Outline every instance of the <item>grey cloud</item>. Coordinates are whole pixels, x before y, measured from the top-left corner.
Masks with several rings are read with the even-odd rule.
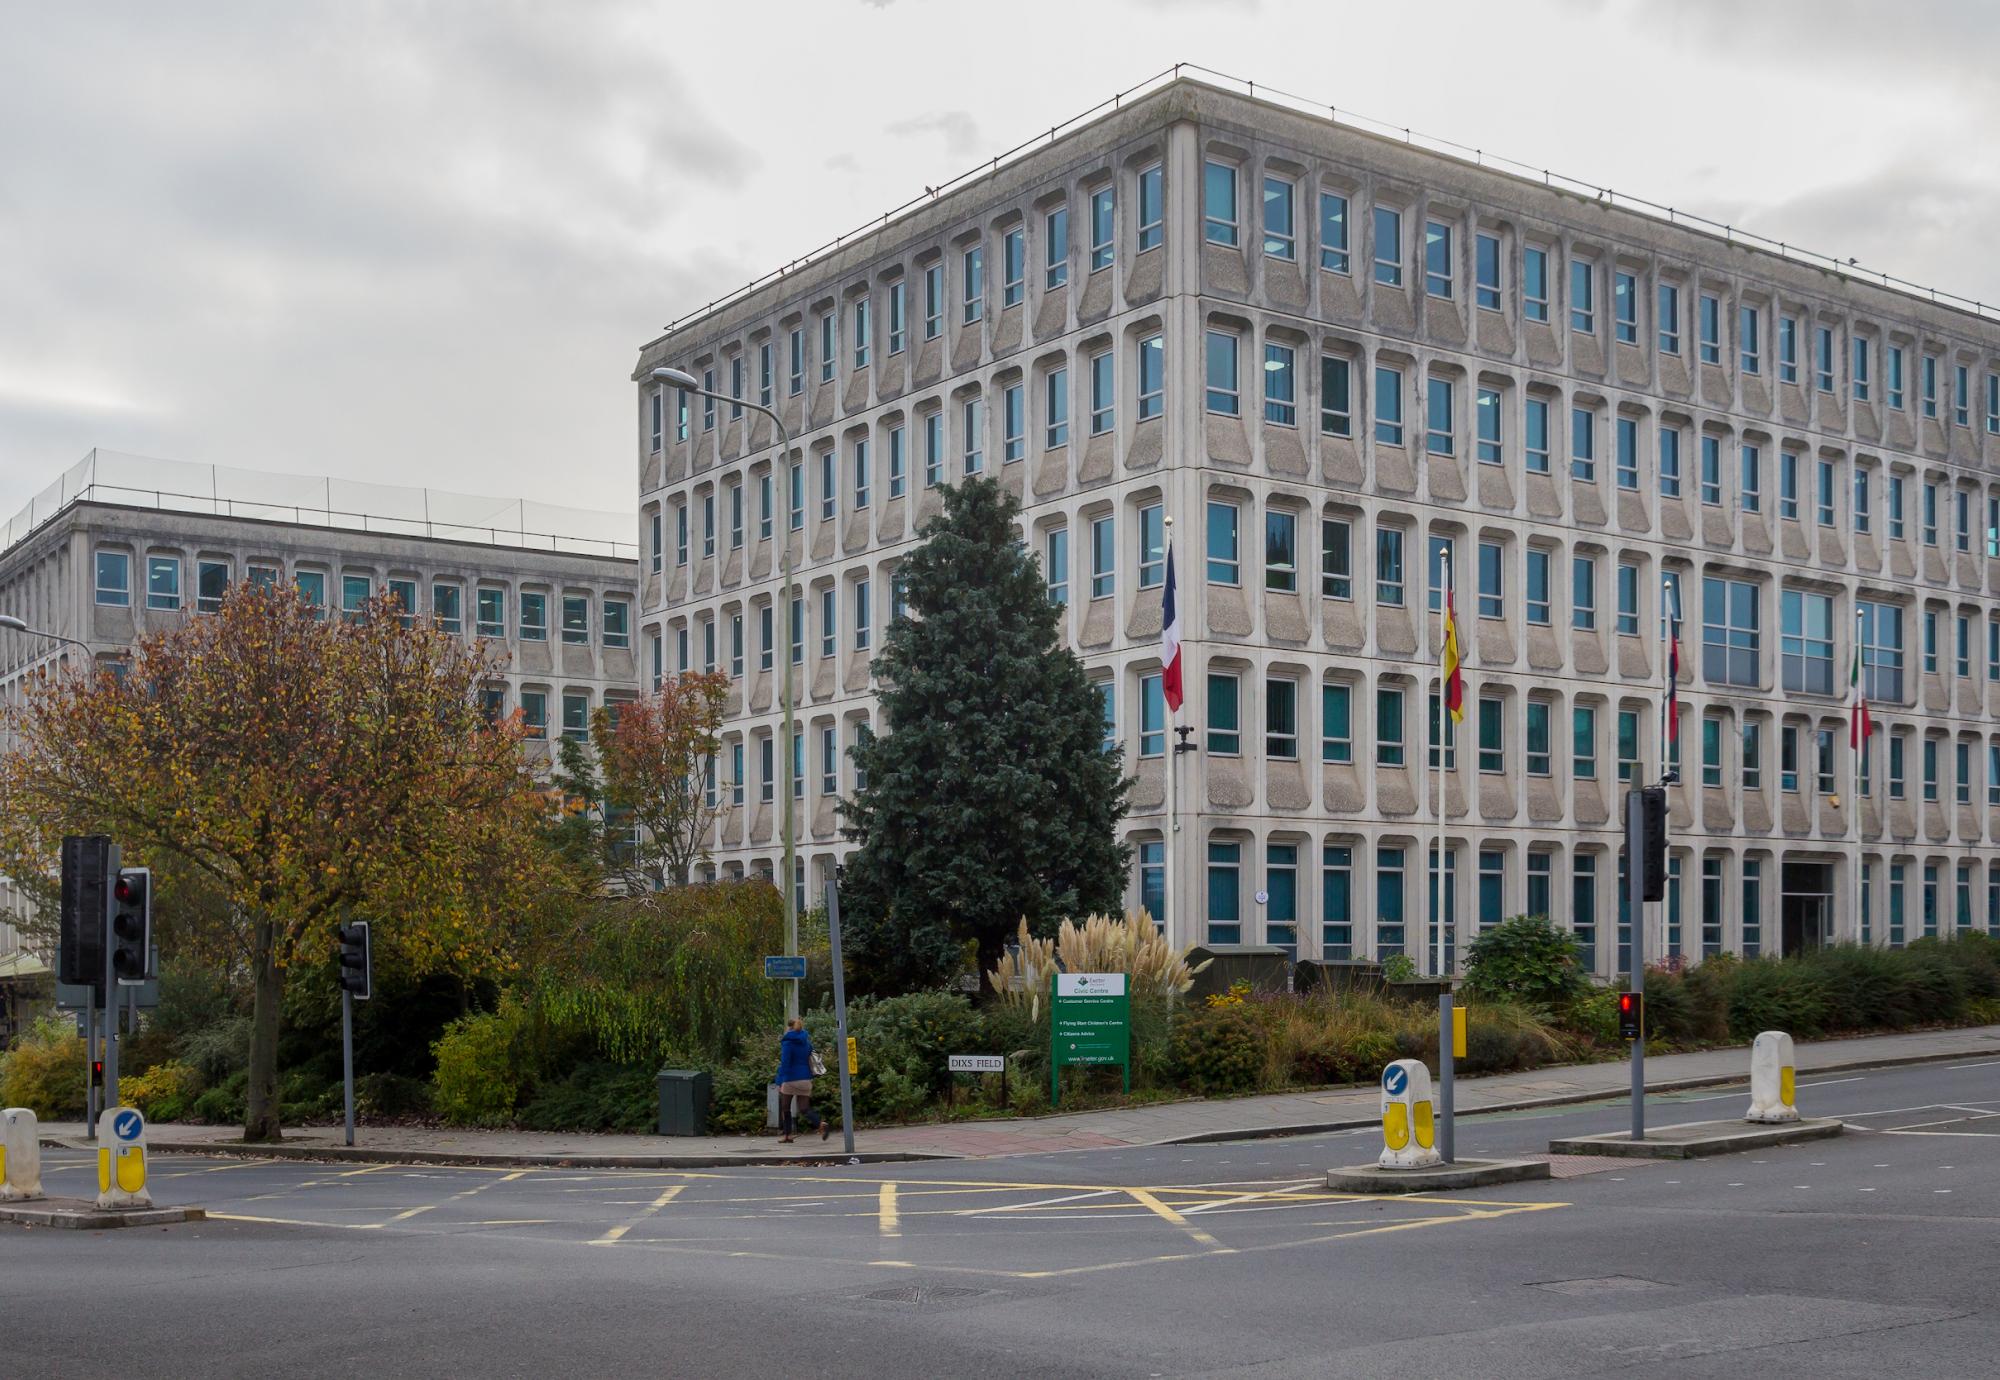
[[[981,152],[983,147],[979,127],[970,113],[962,110],[953,110],[903,119],[892,123],[885,128],[885,133],[895,136],[905,137],[937,133],[943,137],[945,153],[954,156],[970,156]]]

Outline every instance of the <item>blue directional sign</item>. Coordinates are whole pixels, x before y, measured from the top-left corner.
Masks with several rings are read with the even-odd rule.
[[[807,974],[807,961],[804,955],[773,955],[764,957],[764,975],[767,979],[790,980],[803,980]]]
[[[1383,1077],[1383,1089],[1391,1096],[1401,1095],[1405,1090],[1408,1078],[1407,1071],[1399,1066],[1391,1065],[1385,1069]]]
[[[113,1122],[113,1132],[119,1141],[128,1143],[136,1141],[143,1131],[144,1121],[140,1113],[131,1109],[126,1109],[119,1112]]]

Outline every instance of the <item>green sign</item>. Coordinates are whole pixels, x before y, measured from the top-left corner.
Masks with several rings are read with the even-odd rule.
[[[1067,1064],[1099,1065],[1116,1064],[1123,1068],[1125,1091],[1130,1092],[1130,1001],[1126,974],[1055,974],[1051,1002],[1052,1055],[1050,1064],[1052,1105],[1060,1106],[1060,1069]]]

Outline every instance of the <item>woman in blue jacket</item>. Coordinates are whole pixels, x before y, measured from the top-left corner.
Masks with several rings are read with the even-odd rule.
[[[779,1092],[780,1143],[793,1143],[795,1123],[803,1119],[807,1126],[818,1125],[823,1141],[830,1134],[830,1121],[813,1112],[810,1103],[814,1073],[812,1045],[801,1019],[795,1017],[788,1019],[786,1031],[781,1039],[779,1067],[773,1081]]]

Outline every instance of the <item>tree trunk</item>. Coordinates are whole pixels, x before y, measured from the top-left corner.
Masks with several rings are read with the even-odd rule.
[[[254,991],[244,1134],[245,1141],[277,1141],[282,1138],[277,1090],[276,1054],[280,1024],[282,984],[275,958],[275,923],[264,919],[255,924],[252,961]]]

